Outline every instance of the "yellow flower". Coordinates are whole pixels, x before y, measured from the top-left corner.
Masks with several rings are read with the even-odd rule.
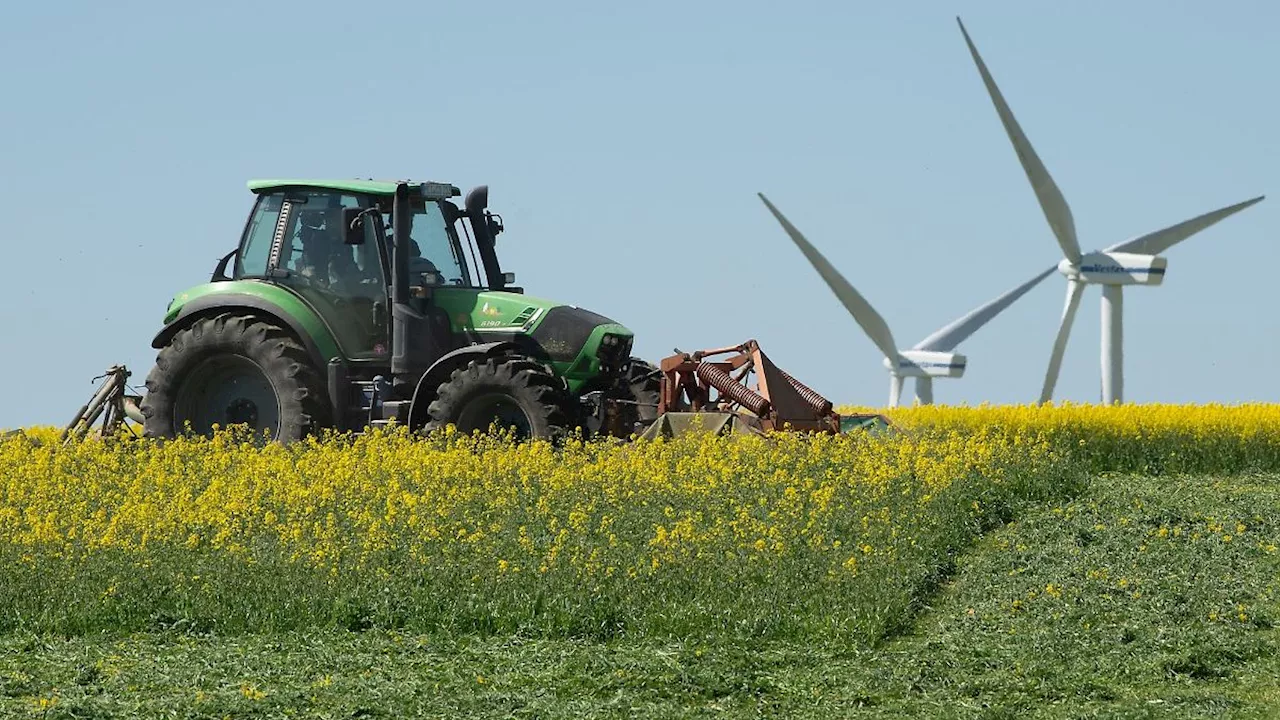
[[[469,592],[528,588],[530,581],[593,592],[605,582],[622,589],[667,578],[700,578],[727,585],[749,576],[772,581],[798,560],[820,582],[845,583],[878,576],[908,553],[918,553],[937,523],[989,512],[1005,500],[1097,471],[1220,473],[1280,466],[1280,405],[1051,405],[895,408],[887,414],[902,433],[881,436],[776,434],[766,438],[697,436],[624,444],[571,441],[560,447],[448,430],[424,439],[401,428],[289,446],[259,445],[229,432],[211,439],[185,438],[169,442],[84,440],[62,447],[52,427],[0,438],[0,541],[24,567],[73,568],[74,564],[118,557],[130,571],[158,573],[170,568],[217,567],[183,562],[192,558],[267,568],[290,566],[315,570],[320,583],[354,576],[384,585],[406,575],[459,577]],[[1250,530],[1240,518],[1199,518],[1161,525],[1142,537],[1202,539],[1212,533],[1228,544]],[[134,586],[124,572],[100,577],[86,593],[106,601]],[[181,592],[215,588],[219,577],[204,570],[173,579]],[[1090,581],[1112,582],[1101,568],[1087,573]],[[1050,582],[1042,594],[1058,598],[1063,588]],[[1257,548],[1275,554],[1276,546],[1259,537]],[[1056,517],[1071,517],[1073,507],[1057,507]]]

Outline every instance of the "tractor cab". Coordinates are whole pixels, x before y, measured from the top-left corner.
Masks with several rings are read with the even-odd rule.
[[[302,297],[332,330],[345,358],[358,361],[387,360],[391,353],[392,294],[397,276],[394,210],[398,201],[406,211],[405,285],[409,304],[425,305],[412,299],[430,297],[432,288],[445,287],[520,293],[522,289],[509,286],[515,275],[500,270],[493,240],[502,229],[500,218],[487,211],[487,187],[472,190],[463,209],[450,200],[461,194],[456,186],[439,183],[400,183],[361,181],[262,180],[248,183],[257,197],[237,250],[225,257],[214,274],[213,281],[254,281],[284,286]],[[396,187],[406,188],[403,197],[397,198]]]
[[[234,259],[229,275],[224,261],[213,280],[250,280],[283,285],[307,300],[334,331],[346,357],[359,360],[385,358],[390,351],[389,327],[391,294],[397,276],[395,227],[396,183],[265,180],[248,184],[257,197],[238,250],[226,259]],[[468,197],[468,209],[460,209],[449,199],[461,194],[455,186],[438,183],[399,184],[409,190],[399,200],[407,212],[406,285],[410,296],[423,296],[424,288],[443,287],[505,290],[513,276],[500,271],[492,241],[502,224],[486,210],[487,189],[479,188]]]

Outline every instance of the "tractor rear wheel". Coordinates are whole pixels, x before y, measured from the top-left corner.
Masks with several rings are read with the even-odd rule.
[[[556,440],[565,436],[568,432],[570,399],[562,381],[543,365],[523,357],[495,357],[482,360],[472,360],[465,367],[455,370],[448,381],[440,385],[435,398],[428,407],[429,420],[423,429],[429,433],[452,424],[462,433],[469,434],[475,431],[487,432],[493,423],[501,430],[513,429],[517,439],[541,439]]]
[[[307,351],[285,330],[263,317],[225,313],[195,321],[191,326],[175,334],[169,344],[160,351],[146,382],[147,391],[141,404],[145,437],[170,438],[189,433],[210,436],[214,426],[246,425],[257,434],[268,430],[272,439],[286,443],[296,441],[330,423],[325,382],[313,367]]]

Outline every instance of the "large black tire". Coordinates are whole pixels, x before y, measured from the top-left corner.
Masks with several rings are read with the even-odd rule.
[[[303,346],[283,329],[264,317],[224,313],[195,321],[191,326],[175,334],[169,344],[161,349],[146,382],[147,391],[139,407],[144,417],[144,437],[169,438],[187,434],[186,423],[191,422],[190,433],[209,436],[214,422],[223,427],[234,424],[246,425],[259,434],[268,429],[273,440],[289,444],[332,424],[325,383]]]
[[[631,394],[630,400],[634,402],[638,421],[648,424],[658,417],[658,410],[657,406],[661,399],[661,375],[658,368],[650,363],[640,358],[632,357],[630,361],[630,368],[628,372],[628,384]]]
[[[572,401],[563,382],[544,365],[523,357],[503,356],[471,361],[464,367],[453,371],[449,380],[439,386],[436,397],[428,407],[429,418],[424,428],[425,432],[430,433],[452,424],[462,433],[487,432],[495,420],[500,430],[505,430],[514,425],[516,437],[523,439],[560,440],[568,434]]]
[[[590,434],[627,439],[634,433],[640,432],[658,417],[658,405],[661,399],[661,375],[657,367],[640,358],[632,356],[625,380],[606,394],[606,401],[621,401],[614,405],[617,415],[613,417],[584,417],[584,426]]]

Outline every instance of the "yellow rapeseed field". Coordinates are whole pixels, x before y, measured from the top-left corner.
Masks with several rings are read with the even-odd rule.
[[[52,616],[47,625],[93,625],[100,614],[134,616],[132,603],[178,615],[200,608],[225,622],[260,623],[317,613],[327,618],[353,603],[366,615],[392,601],[394,613],[456,617],[470,613],[506,620],[554,606],[563,618],[606,616],[601,622],[623,624],[696,610],[714,615],[748,602],[752,613],[778,615],[786,598],[810,602],[851,592],[867,596],[909,595],[913,572],[901,572],[963,540],[993,507],[1026,495],[1066,473],[1053,446],[1033,434],[965,431],[883,437],[866,436],[685,437],[672,441],[608,444],[572,442],[561,448],[484,436],[439,435],[423,441],[401,431],[280,446],[239,442],[234,436],[165,442],[91,440],[67,446],[18,434],[0,443],[0,600]]]
[[[733,437],[692,436],[663,442],[516,444],[502,438],[443,434],[421,440],[401,431],[280,446],[250,442],[234,435],[168,442],[87,440],[62,448],[48,429],[0,439],[0,608],[0,630],[20,626],[70,631],[186,623],[193,626],[258,628],[320,624],[540,628],[562,633],[681,632],[718,627],[756,633],[807,631],[877,636],[937,574],[951,554],[1019,504],[1066,493],[1088,472],[1215,472],[1280,467],[1280,406],[980,407],[895,409],[889,415],[901,432],[884,435]]]
[[[884,412],[898,427],[963,432],[989,432],[1034,433],[1072,452],[1076,462],[1096,472],[1194,472],[1223,473],[1280,467],[1280,404],[1262,403],[1185,405],[1167,404],[1132,404],[1113,406],[1061,403],[1042,405],[992,406],[920,406],[895,408]],[[850,406],[838,409],[842,412],[870,412],[867,408]]]
[[[67,557],[109,549],[141,552],[167,546],[245,554],[262,538],[288,550],[290,558],[340,568],[347,562],[360,566],[393,550],[419,559],[457,554],[491,558],[494,573],[526,573],[566,567],[584,579],[600,574],[638,577],[666,564],[714,554],[785,555],[803,547],[829,555],[833,568],[853,568],[868,553],[831,525],[853,508],[871,511],[890,493],[908,493],[921,504],[971,478],[999,486],[1012,469],[1035,468],[1051,461],[1050,446],[1025,435],[989,436],[967,433],[880,441],[862,437],[713,438],[608,446],[577,443],[556,450],[544,443],[515,444],[491,437],[449,437],[425,442],[398,432],[285,447],[236,442],[231,436],[163,444],[83,442],[64,449],[15,437],[0,444],[0,542],[7,546],[57,551]],[[884,513],[857,517],[863,532],[874,522],[894,524]]]

